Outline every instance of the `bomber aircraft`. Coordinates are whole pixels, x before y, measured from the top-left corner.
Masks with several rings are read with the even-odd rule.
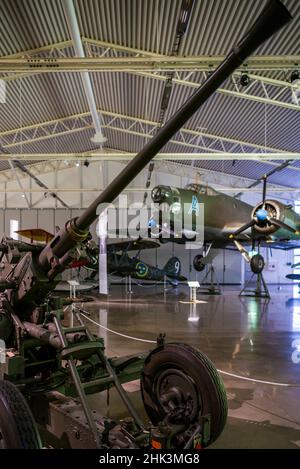
[[[190,234],[195,233],[195,217],[187,216],[193,213],[197,214],[202,207],[204,211],[204,235],[203,244],[207,255],[197,254],[194,258],[193,263],[195,270],[202,271],[215,254],[211,254],[210,248],[230,248],[232,242],[250,265],[252,272],[257,274],[262,272],[265,264],[264,258],[260,253],[260,246],[286,250],[293,249],[300,246],[300,216],[293,209],[291,205],[286,205],[276,200],[266,199],[267,176],[263,176],[263,194],[262,201],[253,207],[235,197],[224,194],[208,186],[200,184],[190,184],[184,188],[180,188],[163,185],[154,187],[151,194],[152,200],[162,208],[157,218],[151,218],[149,222],[149,229],[163,242],[170,241],[178,243],[184,243],[190,240]],[[251,256],[245,248],[245,244],[252,245],[251,251],[255,253],[255,247],[258,246],[258,253]],[[162,212],[169,211],[169,224],[162,222]],[[183,226],[180,233],[174,231],[174,227]],[[188,219],[188,223],[183,221]]]

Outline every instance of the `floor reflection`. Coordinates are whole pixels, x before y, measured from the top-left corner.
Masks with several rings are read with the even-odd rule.
[[[300,384],[300,310],[299,293],[291,287],[286,287],[279,290],[271,287],[271,300],[248,298],[239,298],[237,289],[230,287],[225,288],[222,296],[197,296],[205,302],[198,304],[189,302],[189,291],[179,287],[177,291],[164,292],[154,288],[141,291],[136,287],[132,295],[128,295],[120,288],[114,287],[107,301],[97,301],[84,305],[93,319],[103,327],[91,325],[92,332],[104,338],[108,355],[123,355],[151,349],[152,343],[160,333],[166,333],[168,341],[184,342],[197,347],[207,354],[219,369],[242,377],[285,384]],[[273,447],[271,442],[272,428],[283,428],[282,447],[297,447],[300,441],[300,413],[299,409],[300,387],[283,387],[248,381],[230,376],[223,375],[230,403],[230,417],[228,426],[215,446],[233,447],[234,443],[229,433],[234,437],[240,424],[244,431],[240,447],[248,447],[251,433],[251,447]],[[263,444],[257,440],[253,422],[266,422]],[[292,434],[294,443],[289,440]],[[124,335],[117,335],[111,330]],[[259,434],[264,432],[261,427]]]

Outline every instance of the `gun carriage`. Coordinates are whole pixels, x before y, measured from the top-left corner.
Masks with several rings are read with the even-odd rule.
[[[227,402],[224,386],[214,366],[203,353],[184,344],[166,343],[162,335],[158,338],[157,347],[149,353],[109,359],[105,354],[105,346],[102,339],[94,336],[84,324],[80,308],[73,306],[74,327],[63,326],[64,312],[59,300],[52,295],[62,273],[70,263],[76,247],[87,238],[90,225],[97,219],[97,207],[112,202],[152,159],[168,141],[247,57],[263,42],[292,18],[280,1],[269,2],[249,32],[232,50],[222,63],[113,181],[78,218],[69,220],[63,229],[43,248],[34,247],[23,249],[11,240],[3,239],[0,246],[2,266],[0,285],[0,339],[6,345],[5,358],[0,365],[0,448],[41,448],[38,426],[61,447],[83,448],[195,448],[208,446],[220,435],[226,422]],[[91,410],[87,396],[108,389],[114,386],[127,409],[129,418],[118,422]],[[146,411],[151,422],[149,426],[145,424],[122,387],[122,383],[141,378],[141,392]]]

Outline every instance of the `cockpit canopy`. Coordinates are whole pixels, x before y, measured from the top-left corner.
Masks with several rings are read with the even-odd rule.
[[[204,185],[193,183],[186,185],[185,189],[193,191],[199,194],[211,196],[214,196],[219,195],[219,192],[212,188],[212,187]]]

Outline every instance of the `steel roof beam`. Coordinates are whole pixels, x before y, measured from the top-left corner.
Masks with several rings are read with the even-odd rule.
[[[19,73],[2,77],[6,81],[46,72],[63,71],[62,64],[79,63],[80,59],[87,63],[80,62],[84,70],[90,69],[93,63],[95,68],[102,66],[107,68],[109,64],[116,69],[121,70],[155,79],[166,80],[166,76],[156,73],[159,69],[165,66],[178,70],[182,67],[191,67],[198,66],[197,70],[203,71],[205,76],[205,71],[212,71],[223,57],[176,57],[176,63],[173,57],[118,45],[86,38],[81,38],[88,49],[89,58],[82,59],[74,58],[57,58],[57,54],[53,56],[54,51],[59,51],[59,55],[63,55],[63,48],[71,47],[70,41],[63,42],[13,55],[0,58],[0,72],[2,63],[22,63],[28,72]],[[250,87],[236,90],[220,89],[216,91],[229,96],[299,111],[300,107],[296,104],[279,99],[280,94],[287,89],[294,90],[299,89],[299,85],[293,85],[287,82],[257,75],[250,73],[250,78],[260,85],[260,89],[263,95],[249,94]],[[300,62],[300,56],[254,56],[251,61],[257,61],[261,64],[261,68],[250,68],[250,61],[232,76],[240,76],[240,74],[256,70],[270,70],[267,65],[264,69],[262,64],[278,63],[278,68],[273,69],[284,71],[298,69]],[[200,83],[189,80],[194,72],[192,71],[187,78],[183,78],[178,75],[173,82],[180,85],[194,87],[198,87]],[[279,93],[272,100],[267,94],[264,84],[279,87]],[[49,58],[39,57],[30,60],[31,57],[48,51],[50,52]],[[155,71],[141,71],[142,66],[148,68],[148,62]],[[129,57],[118,57],[119,52],[133,54]],[[211,65],[205,67],[201,67],[205,60]],[[102,49],[98,52],[91,49],[93,46]],[[114,53],[114,57],[105,57],[109,54]]]
[[[142,50],[139,56],[129,57],[122,57],[118,56],[112,57],[54,57],[34,57],[32,56],[27,58],[19,57],[0,57],[0,72],[9,73],[14,73],[29,72],[33,74],[65,72],[81,72],[86,71],[95,72],[99,71],[114,72],[128,72],[140,70],[149,71],[202,71],[209,72],[215,70],[216,66],[203,66],[203,61],[201,57],[185,56],[175,56],[177,57],[163,55],[159,56],[144,57]],[[299,68],[300,60],[300,56],[295,56],[295,60],[292,67],[286,67],[282,63],[275,71],[288,70],[294,70]],[[248,64],[238,69],[244,73],[254,70]],[[267,68],[256,69],[256,71],[263,71]]]
[[[246,71],[269,70],[290,70],[298,69],[300,65],[300,55],[256,55],[249,58],[242,66],[237,69],[243,72]],[[104,49],[108,52],[113,51],[131,54],[137,57],[144,57],[161,59],[167,57],[166,55],[129,47],[113,43],[97,40],[92,38],[82,37],[82,42],[90,46],[93,46]],[[189,56],[188,58],[197,60],[198,66],[202,63],[203,71],[210,71],[213,69],[218,67],[220,63],[224,60],[225,56]],[[182,60],[180,56],[178,60]]]
[[[59,188],[49,188],[48,190],[54,193],[63,193],[82,192],[86,193],[93,192],[101,193],[104,189],[98,187],[90,188],[79,188],[81,187],[65,188],[63,187]],[[231,187],[222,187],[221,191],[224,192],[234,193],[239,190],[246,192],[261,193],[261,188],[257,188]],[[300,191],[300,187],[295,188],[293,187],[279,186],[281,187],[268,187],[268,192],[289,192]],[[147,191],[151,192],[152,188],[129,188],[124,188],[124,192],[138,192],[138,193]],[[0,193],[6,192],[7,193],[23,193],[23,190],[20,188],[10,188],[2,189],[0,186]],[[33,188],[29,189],[25,189],[27,193],[45,193],[45,190],[41,188]],[[70,208],[69,206],[64,208]]]
[[[280,161],[284,159],[300,160],[300,153],[282,152],[284,153],[231,153],[213,152],[209,153],[205,152],[198,152],[188,153],[184,152],[168,153],[164,152],[156,155],[155,160],[171,160],[176,161],[187,160],[185,161],[201,160],[212,161],[217,160],[221,161],[244,160],[248,160],[272,164],[272,160],[278,160]],[[35,161],[43,159],[48,160],[56,160],[71,161],[89,158],[95,161],[127,161],[132,159],[137,154],[132,152],[118,152],[118,153],[103,151],[94,151],[96,150],[82,153],[32,153],[0,154],[0,161],[8,161],[12,159],[31,161]],[[293,167],[293,169],[300,170],[300,168]]]
[[[300,111],[300,106],[296,104],[289,102],[282,101],[278,99],[272,99],[269,97],[265,97],[253,94],[248,94],[247,89],[243,90],[235,91],[228,89],[220,88],[215,92],[225,95],[247,100],[252,101],[258,102],[262,104],[271,105],[294,110],[296,111]],[[179,85],[194,88],[199,88],[199,83],[191,81],[188,79],[174,78],[173,82]],[[157,73],[143,72],[134,72],[134,74],[146,77],[160,80],[165,81],[166,77],[163,75]],[[285,88],[289,87],[292,90],[292,86],[286,82],[282,82],[282,86]],[[263,77],[259,77],[259,82],[264,83]],[[191,74],[189,74],[189,78],[190,78]]]
[[[201,173],[201,177],[205,183],[214,185],[216,184],[223,188],[225,180],[227,186],[229,186],[235,191],[241,190],[247,182],[250,184],[253,180],[248,178],[230,174],[217,172],[215,171],[203,168],[192,168],[192,166],[184,164],[184,161],[176,162],[168,160],[163,160],[155,162],[155,171],[171,174],[175,174],[181,177],[189,178],[192,172],[193,176],[196,174]],[[73,161],[52,160],[51,162],[44,161],[37,163],[30,164],[30,171],[35,174],[39,175],[48,173],[49,172],[65,170],[73,167],[78,164],[77,160]],[[11,182],[15,180],[14,175],[11,170],[0,171],[0,183]],[[269,184],[268,188],[273,190],[274,184],[270,183]],[[20,174],[20,178],[27,177],[22,171]],[[95,164],[99,164],[99,162],[91,160],[91,165]],[[293,194],[293,198],[295,198],[294,188],[292,188]],[[272,162],[272,165],[277,165],[277,163]],[[122,164],[126,164],[126,162],[118,162]],[[286,187],[281,185],[284,189]],[[4,175],[6,177],[2,179]]]
[[[91,128],[92,126],[89,112],[73,115],[62,118],[0,132],[0,141],[5,149],[11,149],[28,144],[75,133]],[[172,142],[189,145],[193,148],[202,148],[212,151],[220,144],[223,151],[233,151],[233,146],[242,152],[251,149],[264,152],[281,152],[283,150],[263,145],[260,145],[214,134],[200,130],[195,130],[182,128],[179,134],[180,140],[173,139]],[[159,124],[158,122],[117,113],[102,110],[98,110],[99,113],[109,119],[103,126],[104,127],[134,135],[150,138],[155,132]],[[198,144],[202,141],[202,145]]]
[[[261,56],[253,56],[237,70],[243,72],[250,72],[260,70],[290,70],[298,69],[300,65],[300,55],[265,55]],[[112,43],[91,38],[81,37],[84,46],[89,47],[89,52],[96,53],[90,47],[100,48],[102,57],[111,52],[115,54],[119,52],[129,54],[135,57],[154,59],[164,59],[171,60],[171,56],[156,53],[149,51],[124,46],[116,43]],[[58,55],[64,57],[63,49],[72,47],[72,40],[67,40],[40,47],[19,52],[1,57],[1,59],[6,59],[29,58],[33,56],[42,56],[42,54],[49,53],[50,58]],[[224,56],[190,56],[188,57],[176,57],[179,61],[187,59],[190,60],[196,60],[198,68],[203,63],[203,71],[209,71],[215,68],[224,60]]]

